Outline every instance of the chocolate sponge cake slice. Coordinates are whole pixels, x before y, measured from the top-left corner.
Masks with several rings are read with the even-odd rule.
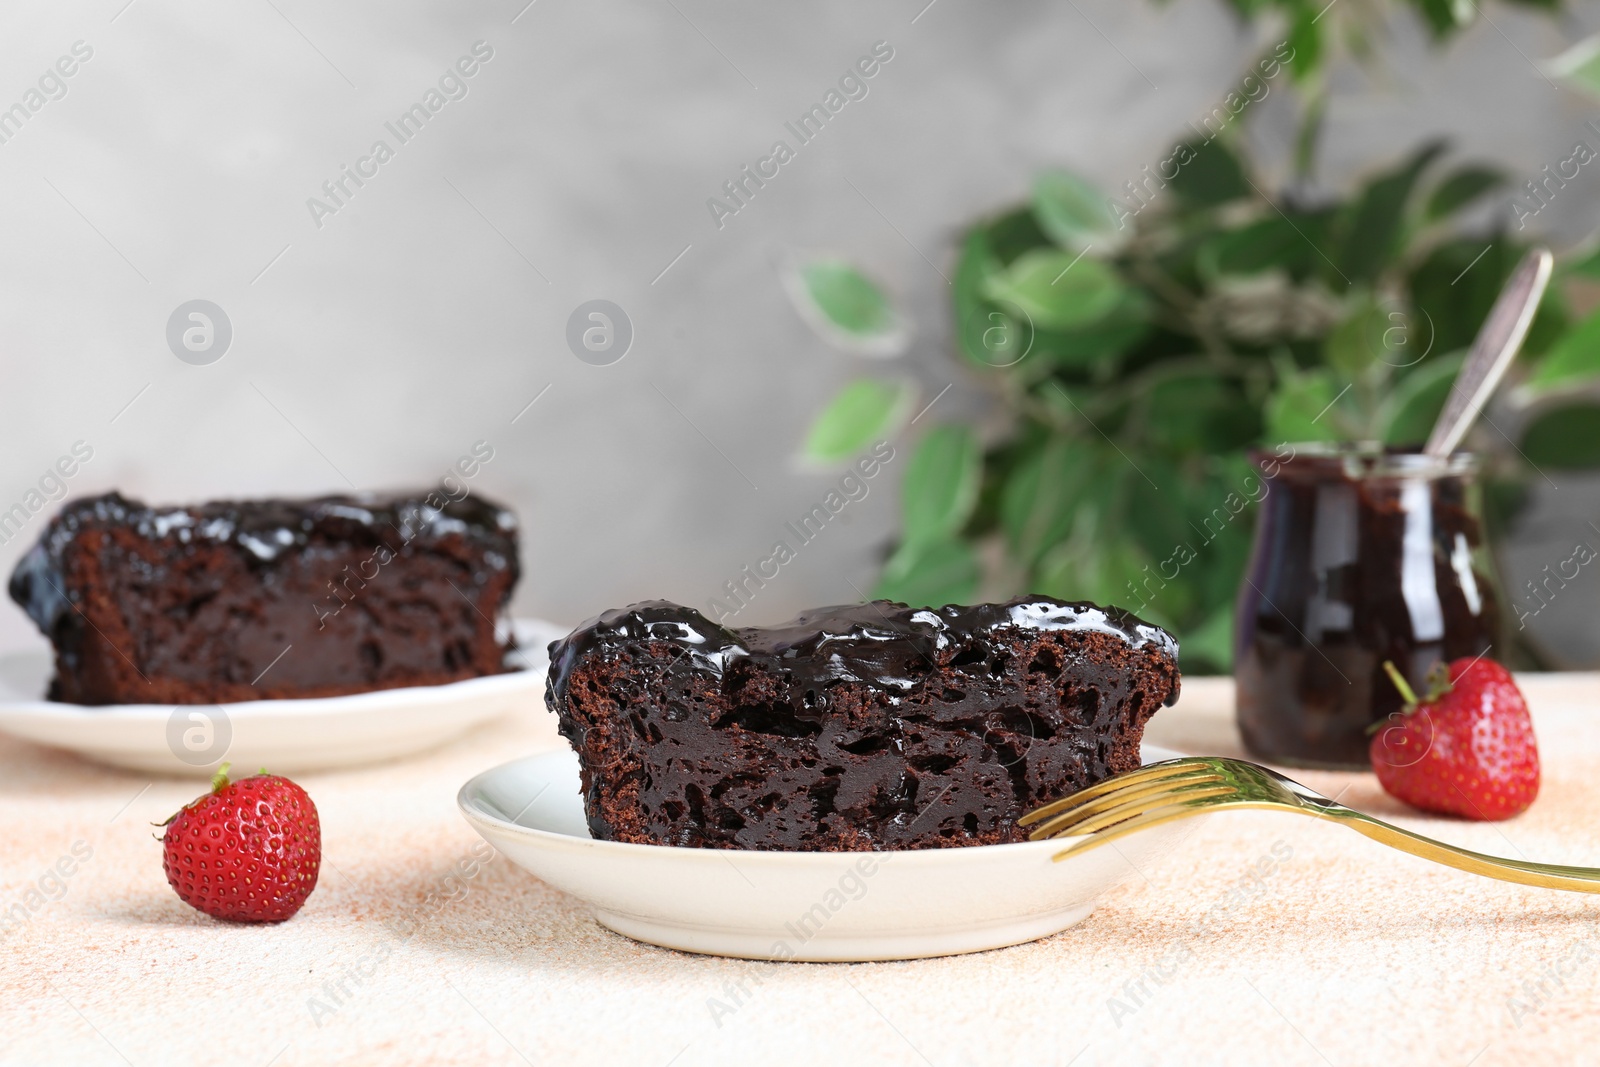
[[[114,493],[67,503],[16,569],[9,590],[54,645],[56,670],[50,699],[89,705],[132,703],[188,704],[339,695],[386,688],[446,683],[505,670],[495,624],[519,575],[516,522],[510,511],[472,496],[452,501],[442,490],[386,497],[333,496],[307,500],[224,501],[190,507],[152,508]]]
[[[987,844],[1025,840],[1015,820],[1035,807],[1137,766],[1146,719],[1179,694],[1178,648],[1171,635],[1116,609],[1033,596],[998,604],[918,610],[887,601],[809,611],[784,627],[725,630],[691,609],[658,600],[608,612],[553,645],[546,701],[579,756],[588,825],[598,839],[683,846],[775,850],[882,850]]]

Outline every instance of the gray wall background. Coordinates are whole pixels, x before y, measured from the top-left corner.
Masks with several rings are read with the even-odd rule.
[[[46,468],[81,438],[95,455],[69,482],[73,495],[116,489],[157,502],[427,484],[482,438],[496,453],[472,486],[516,507],[526,527],[519,611],[571,623],[608,607],[657,595],[701,605],[825,493],[834,475],[798,468],[793,457],[811,414],[862,365],[817,340],[786,302],[773,263],[788,250],[840,252],[885,280],[910,314],[916,339],[893,369],[920,384],[922,404],[953,382],[932,416],[985,411],[984,393],[948,356],[945,283],[960,223],[1022,196],[1037,168],[1070,165],[1114,188],[1163,156],[1183,125],[1215,107],[1262,44],[1215,0],[1157,4],[1124,0],[742,4],[704,0],[479,0],[450,4],[252,0],[10,0],[0,15],[0,108],[13,102],[80,39],[94,54],[0,151],[0,510],[23,498]],[[1440,53],[1407,15],[1394,22],[1378,71],[1340,70],[1323,173],[1335,184],[1396,157],[1428,132],[1448,133],[1461,151],[1529,173],[1563,158],[1599,107],[1551,85],[1535,67],[1600,24],[1594,3],[1556,21],[1491,2],[1483,22]],[[896,527],[895,464],[761,594],[741,620],[774,621],[810,604],[856,600]],[[704,203],[880,39],[895,53],[869,88],[719,232]],[[376,139],[479,39],[495,49],[462,98],[449,103],[319,230],[305,202]],[[604,368],[579,362],[563,340],[569,313],[594,297],[621,304],[637,331],[627,358]],[[235,332],[226,357],[206,367],[180,363],[164,341],[168,315],[194,297],[218,303]],[[1537,221],[1567,245],[1595,227],[1598,178],[1588,172]],[[1280,82],[1254,119],[1259,135],[1282,134],[1289,119]],[[0,611],[0,644],[37,640],[20,612]],[[0,550],[4,572],[44,526],[47,510]]]

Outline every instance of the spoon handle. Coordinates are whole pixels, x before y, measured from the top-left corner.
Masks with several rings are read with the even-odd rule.
[[[1546,248],[1535,248],[1527,254],[1509,278],[1476,337],[1467,359],[1452,386],[1451,394],[1434,427],[1423,452],[1427,455],[1441,458],[1449,455],[1458,445],[1499,383],[1525,337],[1552,272],[1553,258]]]

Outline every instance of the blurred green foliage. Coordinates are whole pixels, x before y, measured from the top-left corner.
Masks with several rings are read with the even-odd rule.
[[[1274,11],[1287,20],[1289,41],[1308,57],[1296,68],[1306,74],[1314,73],[1339,43],[1360,56],[1372,50],[1372,33],[1382,27],[1385,4],[1370,0],[1226,0],[1245,19],[1255,19]],[[1402,0],[1392,5],[1410,8],[1419,15],[1435,39],[1441,41],[1470,25],[1480,17],[1479,0]],[[1561,8],[1561,0],[1504,0],[1509,4],[1553,12]]]
[[[1470,342],[1525,246],[1500,221],[1463,226],[1460,219],[1510,183],[1496,168],[1450,160],[1443,143],[1427,143],[1334,199],[1274,192],[1228,135],[1181,144],[1161,169],[1115,197],[1071,172],[1041,174],[1028,201],[975,223],[962,236],[951,296],[956,344],[973,375],[992,389],[1007,416],[1000,425],[926,424],[903,471],[902,531],[874,594],[915,604],[965,602],[980,594],[1042,593],[1128,606],[1181,636],[1185,670],[1229,669],[1233,604],[1255,527],[1249,450],[1287,442],[1357,440],[1417,446],[1426,438]],[[1600,312],[1575,320],[1562,297],[1564,278],[1600,275],[1599,255],[1563,261],[1503,393],[1517,409],[1511,436],[1483,425],[1471,446],[1490,454],[1490,507],[1503,513],[1516,507],[1534,467],[1600,467]],[[1290,16],[1297,56],[1327,54],[1320,34],[1343,24],[1312,19],[1328,0],[1232,0],[1247,15],[1275,8]],[[1437,35],[1458,27],[1476,4],[1415,2]],[[1295,68],[1299,77],[1316,77],[1316,63]],[[818,426],[840,417],[835,403]],[[859,438],[834,426],[832,437]]]

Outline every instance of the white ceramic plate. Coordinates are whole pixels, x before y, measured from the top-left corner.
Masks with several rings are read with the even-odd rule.
[[[41,699],[53,670],[48,650],[0,656],[0,730],[37,743],[69,750],[107,764],[164,774],[209,776],[224,759],[252,771],[260,766],[288,774],[381,761],[430,749],[489,719],[542,702],[548,643],[566,634],[566,629],[540,620],[516,620],[515,630],[520,648],[512,657],[523,670],[436,686],[388,689],[332,698],[266,700],[218,705],[119,705],[87,707]]]
[[[1051,861],[1061,841],[887,852],[764,852],[670,847],[599,841],[589,836],[581,800],[577,757],[570,751],[555,751],[504,764],[470,779],[458,794],[458,804],[470,824],[498,851],[545,882],[593,906],[601,925],[637,940],[684,951],[764,960],[785,959],[817,962],[907,959],[988,950],[1052,935],[1086,918],[1105,891],[1139,875],[1135,868],[1169,850],[1189,832],[1188,821],[1167,824],[1057,864]],[[1144,746],[1145,763],[1172,758],[1179,753]]]

